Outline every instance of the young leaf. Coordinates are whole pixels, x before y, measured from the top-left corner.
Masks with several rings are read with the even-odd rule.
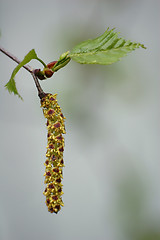
[[[5,86],[6,88],[9,92],[10,93],[12,93],[12,91],[15,95],[19,95],[17,96],[21,98],[22,101],[23,99],[18,92],[16,86],[15,80],[13,78],[11,79],[10,80]]]
[[[17,90],[14,78],[18,71],[25,65],[33,59],[37,59],[39,61],[46,67],[45,63],[40,59],[38,57],[34,49],[32,49],[24,58],[22,61],[22,62],[19,63],[13,71],[11,77],[9,81],[5,86],[7,90],[11,93],[13,92],[14,94],[19,96],[22,100],[22,98],[18,92],[18,90]]]
[[[13,71],[11,77],[12,80],[20,69],[21,68],[28,63],[33,59],[36,59],[40,61],[41,62],[43,61],[38,58],[36,53],[34,49],[32,49],[24,58],[22,61],[22,62],[19,63]],[[45,63],[44,65],[46,66]]]
[[[101,64],[106,65],[111,64],[118,61],[128,53],[134,50],[139,47],[146,48],[143,44],[138,43],[124,40],[123,38],[118,38],[118,33],[113,31],[115,30],[113,29],[111,30],[107,29],[104,34],[97,38],[92,40],[90,39],[81,43],[76,46],[71,50],[70,55],[71,59],[79,63],[86,64]]]
[[[67,52],[63,53],[59,58],[55,65],[53,66],[52,70],[55,72],[62,68],[63,67],[68,64],[71,59],[69,55],[68,56],[69,52],[68,50]]]

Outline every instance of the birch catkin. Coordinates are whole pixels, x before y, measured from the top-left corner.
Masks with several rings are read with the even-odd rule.
[[[43,113],[46,119],[47,119],[47,123],[46,123],[48,131],[47,140],[47,148],[45,165],[46,167],[44,177],[45,175],[45,184],[47,184],[47,186],[43,194],[46,196],[46,204],[48,208],[48,211],[52,213],[58,213],[58,212],[61,208],[61,206],[64,206],[62,199],[62,186],[63,186],[61,182],[63,177],[62,174],[62,169],[64,166],[63,156],[64,146],[64,139],[63,134],[65,134],[64,117],[61,111],[61,109],[57,102],[56,98],[57,94],[53,95],[49,93],[50,94],[45,94],[45,95],[41,100],[41,106],[43,110]]]

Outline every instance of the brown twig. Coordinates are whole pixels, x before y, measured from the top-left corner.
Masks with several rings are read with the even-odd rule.
[[[42,88],[41,88],[40,84],[36,75],[32,72],[31,74],[32,74],[34,81],[38,91],[38,95],[41,100],[45,95],[46,95]]]

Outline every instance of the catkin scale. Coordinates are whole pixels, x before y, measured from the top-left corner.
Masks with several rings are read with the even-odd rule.
[[[65,134],[65,128],[64,121],[65,117],[63,115],[60,107],[57,102],[56,98],[57,94],[51,95],[53,94],[47,93],[41,100],[41,106],[43,110],[43,113],[47,121],[46,125],[48,130],[47,139],[47,146],[45,166],[46,166],[44,175],[45,177],[45,181],[44,181],[47,185],[43,194],[46,196],[46,204],[48,208],[48,211],[52,213],[58,213],[58,212],[61,208],[61,206],[64,206],[62,199],[62,186],[63,186],[61,182],[63,177],[62,173],[62,169],[64,166],[63,154],[64,148],[64,139],[63,134]]]

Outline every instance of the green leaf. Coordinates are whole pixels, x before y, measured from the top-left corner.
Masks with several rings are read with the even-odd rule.
[[[5,86],[6,88],[9,92],[9,93],[13,93],[12,92],[16,95],[18,95],[22,100],[22,98],[18,92],[18,89],[17,91],[15,80],[14,81],[15,76],[20,69],[25,65],[31,61],[33,59],[37,59],[39,61],[46,67],[46,64],[40,59],[38,57],[34,49],[32,49],[24,58],[22,61],[22,62],[19,63],[13,71],[11,77],[9,81]]]
[[[19,63],[13,71],[11,77],[12,80],[20,69],[21,68],[28,63],[33,59],[35,59],[39,60],[39,58],[38,58],[36,53],[34,49],[32,49],[24,58],[22,61],[22,62]]]
[[[81,43],[77,45],[71,50],[70,55],[71,59],[79,63],[86,64],[101,64],[106,65],[111,64],[118,61],[128,53],[134,50],[139,47],[146,48],[143,44],[138,43],[124,40],[123,38],[118,38],[119,33],[115,32],[114,33],[114,29],[111,30],[107,29],[103,35],[92,40],[90,39]]]
[[[12,93],[12,91],[15,95],[19,95],[17,96],[21,98],[22,101],[23,99],[18,92],[16,86],[15,80],[13,78],[11,79],[10,80],[5,86],[6,88],[9,92],[10,93]]]

